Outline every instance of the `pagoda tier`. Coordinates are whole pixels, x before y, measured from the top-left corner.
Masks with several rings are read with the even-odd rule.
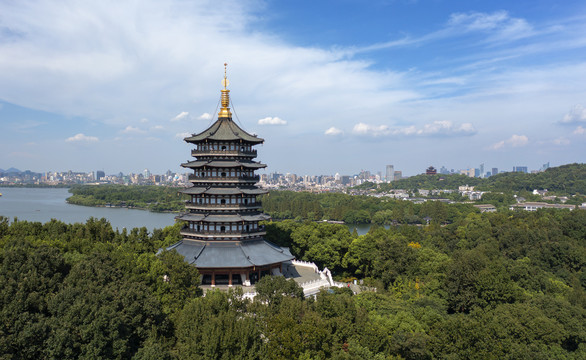
[[[188,177],[191,186],[179,191],[189,197],[185,204],[186,212],[176,217],[187,225],[180,231],[184,240],[168,248],[178,251],[190,263],[194,264],[203,276],[202,283],[215,285],[217,279],[229,285],[236,284],[251,284],[265,273],[280,273],[282,262],[294,259],[288,249],[275,246],[264,239],[266,232],[259,223],[271,217],[261,212],[261,204],[256,197],[268,192],[255,186],[260,177],[254,173],[267,165],[254,161],[258,153],[253,147],[264,142],[262,138],[249,134],[233,122],[229,106],[229,94],[226,77],[222,94],[222,105],[217,121],[204,131],[185,138],[186,142],[196,146],[191,152],[193,159],[180,165],[194,172]]]

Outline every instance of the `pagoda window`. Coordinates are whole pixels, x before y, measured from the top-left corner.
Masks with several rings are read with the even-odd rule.
[[[222,146],[221,149],[221,150],[225,151],[226,150],[226,146]]]
[[[241,148],[242,153],[243,152],[245,151],[245,147],[243,145]]]
[[[224,199],[222,199],[221,202],[221,204],[226,204],[226,200]]]
[[[201,231],[201,228],[199,224],[197,226],[197,231]]]
[[[244,204],[248,204],[248,200],[246,197],[244,200]]]
[[[203,199],[199,198],[201,199],[198,199],[198,203],[201,204],[203,203]]]
[[[226,175],[226,172],[222,172],[221,175],[221,177],[226,177],[227,173]]]
[[[225,226],[221,226],[220,229],[221,232],[225,232],[226,230]]]
[[[246,226],[246,230],[247,232],[250,231],[250,225],[247,224]]]

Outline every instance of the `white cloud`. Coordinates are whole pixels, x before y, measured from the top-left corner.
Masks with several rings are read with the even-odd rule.
[[[187,112],[183,111],[170,120],[170,121],[174,122],[179,121],[187,117],[190,114]]]
[[[570,144],[570,140],[566,138],[562,137],[558,138],[557,138],[552,141],[554,145],[563,146],[568,145]]]
[[[342,130],[335,127],[331,127],[325,131],[325,135],[333,136],[342,135],[344,132]]]
[[[158,125],[151,127],[150,130],[153,131],[161,131],[165,129],[164,127],[160,125]]]
[[[68,142],[97,142],[98,140],[98,138],[93,136],[87,136],[81,133],[79,133],[75,135],[66,139],[65,141]]]
[[[425,124],[422,129],[416,131],[418,135],[471,135],[477,132],[471,123],[464,123],[460,125],[456,125],[450,121],[435,121],[430,124]]]
[[[500,149],[505,147],[505,142],[506,141],[502,140],[490,146],[489,149],[496,150]]]
[[[211,115],[208,113],[204,113],[198,117],[198,120],[208,120],[212,119],[212,115]]]
[[[363,123],[359,123],[355,125],[352,131],[354,134],[361,135],[380,136],[387,135],[402,136],[400,135],[409,136],[466,136],[475,134],[476,130],[471,123],[455,124],[450,121],[436,121],[419,127],[413,126],[390,128],[386,125],[371,125]]]
[[[352,132],[358,135],[365,135],[372,136],[376,137],[389,134],[389,129],[387,125],[371,125],[360,122],[353,127]]]
[[[562,118],[561,123],[568,124],[572,124],[586,122],[586,110],[583,106],[578,104],[579,105],[576,105]]]
[[[463,13],[456,13],[451,15],[448,24],[452,29],[460,32],[485,32],[489,34],[491,40],[510,41],[530,36],[534,33],[532,26],[525,19],[510,17],[507,11],[498,11],[491,13],[481,13],[477,12]]]
[[[507,140],[508,144],[509,144],[513,147],[518,147],[527,145],[529,140],[528,141],[528,137],[524,135],[514,135],[509,139]]]
[[[174,136],[177,138],[184,139],[184,138],[192,136],[192,134],[187,132],[181,132],[183,133],[178,133]]]
[[[142,123],[147,123],[150,121],[146,118],[141,118],[140,121]]]
[[[574,135],[581,135],[586,134],[586,128],[582,127],[583,126],[578,126],[573,132]]]
[[[500,141],[490,146],[489,145],[489,149],[494,150],[503,149],[501,148],[510,147],[519,147],[526,146],[529,142],[529,140],[527,136],[523,135],[515,135],[517,134],[513,135],[508,139]]]
[[[128,125],[125,129],[120,131],[121,133],[128,134],[141,134],[145,133],[145,131],[139,128]]]
[[[288,122],[284,120],[279,118],[280,117],[265,117],[265,118],[258,120],[258,124],[261,125],[286,125],[287,123]]]

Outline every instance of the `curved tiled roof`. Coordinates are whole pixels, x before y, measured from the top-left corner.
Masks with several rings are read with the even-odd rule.
[[[184,257],[188,263],[193,264],[198,268],[244,268],[256,266],[261,266],[279,263],[294,259],[288,248],[279,247],[265,240],[243,241],[223,241],[221,242],[209,241],[184,240],[166,249],[169,250],[175,250]]]
[[[261,189],[257,188],[251,189],[245,189],[237,187],[222,188],[216,187],[198,187],[194,186],[179,191],[180,193],[190,195],[196,195],[204,193],[210,195],[236,195],[240,194],[255,195],[260,195],[268,193],[268,190]]]
[[[232,160],[228,161],[218,160],[196,160],[181,164],[182,167],[189,168],[197,168],[205,166],[215,167],[222,168],[242,167],[256,169],[264,168],[268,165],[257,162],[249,161],[240,161]]]
[[[240,128],[237,124],[233,122],[231,118],[220,118],[207,129],[198,134],[192,134],[192,136],[184,138],[185,142],[197,143],[207,139],[210,140],[224,141],[235,140],[241,140],[252,143],[258,144],[264,142],[264,139],[258,137],[250,134]]]
[[[231,222],[252,221],[256,221],[269,220],[271,217],[263,213],[260,213],[251,215],[229,214],[224,215],[216,214],[212,215],[208,214],[190,213],[186,213],[175,217],[179,220],[190,221],[221,222]]]

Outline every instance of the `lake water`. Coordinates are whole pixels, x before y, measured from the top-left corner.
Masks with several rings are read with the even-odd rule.
[[[4,216],[13,221],[15,217],[21,220],[44,222],[56,219],[66,223],[85,223],[89,217],[108,219],[114,229],[145,227],[151,231],[156,228],[162,228],[174,224],[174,218],[177,214],[167,213],[155,213],[143,210],[115,208],[89,207],[69,204],[64,200],[71,195],[66,188],[0,188],[0,216]]]
[[[66,188],[30,188],[0,187],[0,216],[5,216],[12,221],[15,217],[21,220],[44,222],[56,219],[66,223],[85,223],[90,217],[107,219],[114,229],[145,227],[151,231],[156,228],[162,228],[174,224],[174,218],[177,214],[167,213],[155,213],[143,210],[119,208],[89,207],[69,204],[64,200],[71,195]],[[359,235],[366,234],[370,228],[370,224],[347,225],[351,233],[356,228]]]

